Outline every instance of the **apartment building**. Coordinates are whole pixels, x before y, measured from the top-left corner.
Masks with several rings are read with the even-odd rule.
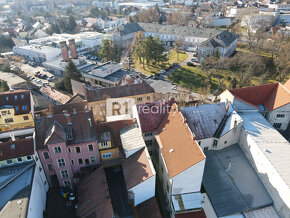
[[[279,131],[285,132],[289,130],[290,126],[290,93],[289,89],[285,86],[279,83],[272,83],[274,84],[269,84],[257,86],[241,88],[229,90],[224,91],[220,96],[222,102],[232,102],[233,106],[237,112],[249,111],[257,111],[263,115],[269,122],[275,128]]]
[[[157,145],[153,154],[153,162],[162,187],[167,208],[170,212],[170,217],[183,217],[183,215],[192,216],[197,215],[200,217],[205,217],[203,210],[203,202],[201,192],[200,192],[205,163],[206,158],[199,146],[194,140],[194,134],[191,132],[187,121],[180,111],[176,104],[173,104],[169,114],[164,117],[156,132],[156,137]]]
[[[63,111],[63,113],[54,115],[50,113],[43,117],[37,116],[35,120],[35,124],[36,132],[35,136],[36,140],[36,149],[43,166],[50,185],[54,186],[57,182],[61,187],[68,186],[77,182],[79,173],[81,173],[81,169],[87,167],[93,167],[100,164],[99,150],[97,146],[96,135],[92,114],[89,110],[81,111],[76,111],[71,112]]]

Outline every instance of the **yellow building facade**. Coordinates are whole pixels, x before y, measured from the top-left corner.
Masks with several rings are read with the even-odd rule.
[[[15,112],[13,108],[8,108],[10,109],[1,109],[0,112],[0,132],[2,132],[16,130],[28,128],[33,128],[34,126],[34,122],[32,114],[27,114],[15,115]]]

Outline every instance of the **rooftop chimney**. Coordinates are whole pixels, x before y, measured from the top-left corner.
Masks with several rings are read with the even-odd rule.
[[[62,52],[63,61],[68,61],[69,59],[68,49],[66,43],[66,41],[62,41],[61,43],[60,41],[61,54]]]
[[[69,45],[71,56],[72,59],[76,59],[77,58],[77,54],[75,42],[75,39],[70,39],[69,41]]]
[[[10,136],[12,141],[16,141],[16,139],[14,133],[10,134]]]

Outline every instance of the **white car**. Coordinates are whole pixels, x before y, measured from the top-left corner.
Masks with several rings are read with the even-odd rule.
[[[198,62],[198,61],[197,57],[194,57],[190,59],[192,60],[190,61],[194,62]]]
[[[159,70],[161,71],[158,73],[163,74],[167,71],[163,70]]]

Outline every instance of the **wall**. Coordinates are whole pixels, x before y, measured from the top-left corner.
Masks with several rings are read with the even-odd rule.
[[[198,163],[188,169],[184,171],[172,178],[172,195],[188,193],[193,192],[198,192],[200,191],[203,174],[205,163],[205,159]]]
[[[280,129],[277,130],[286,130],[289,124],[290,120],[290,103],[288,104],[268,113],[267,119],[272,126],[275,123],[280,123],[282,124]],[[285,116],[283,118],[277,117],[277,114],[285,114]]]
[[[239,144],[241,148],[249,160],[251,164],[257,173],[273,200],[275,208],[281,217],[290,217],[290,192],[289,188],[269,161],[265,156],[259,147],[254,141],[251,136],[246,133],[245,129],[242,129],[239,139]]]
[[[153,176],[143,182],[128,191],[132,191],[134,194],[134,206],[136,206],[141,203],[155,196],[155,187],[156,175],[153,175]]]
[[[41,178],[41,176],[37,167],[36,166],[34,173],[32,188],[30,196],[29,204],[27,212],[27,218],[42,218],[43,216],[43,212],[46,208],[46,192],[47,190]]]

